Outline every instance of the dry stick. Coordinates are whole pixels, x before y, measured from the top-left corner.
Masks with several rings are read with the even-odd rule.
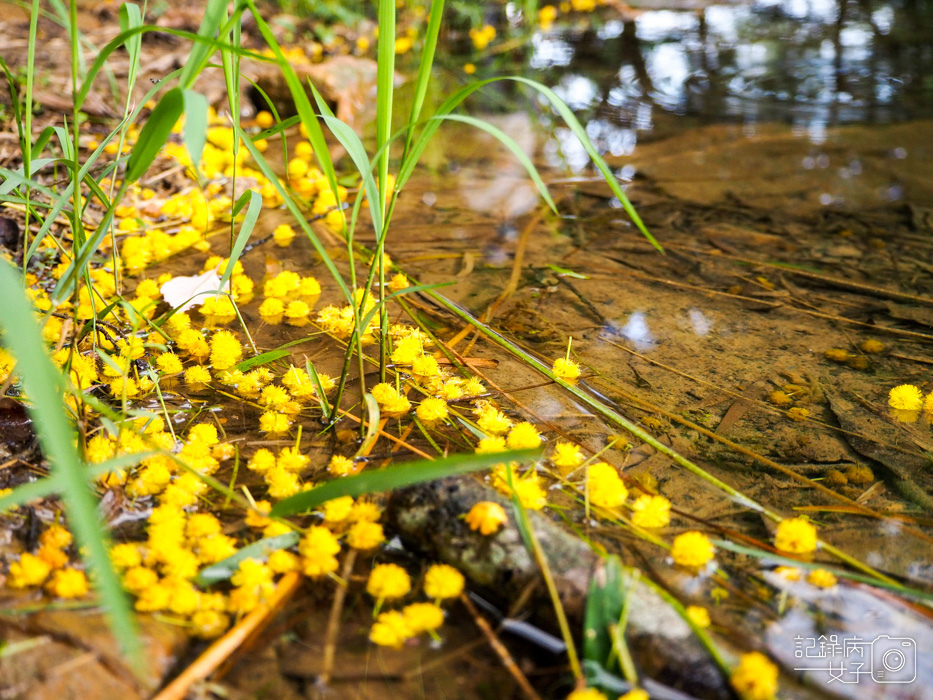
[[[650,411],[659,413],[728,447],[788,476],[798,482],[820,491],[824,494],[853,507],[858,508],[862,514],[883,520],[886,516],[843,495],[837,493],[820,483],[812,480],[764,456],[759,454],[678,415],[628,393],[616,386],[611,382],[604,380],[605,384],[620,392],[625,399],[641,406]],[[933,543],[933,538],[912,527],[905,527],[904,530],[929,543]],[[829,547],[824,546],[825,550],[830,551]]]
[[[214,643],[173,681],[160,692],[153,700],[184,700],[194,683],[205,679],[249,639],[269,622],[271,618],[297,590],[302,579],[298,572],[289,572],[284,575],[269,598],[252,611],[221,638]]]
[[[326,630],[323,658],[323,670],[319,677],[320,683],[326,685],[331,679],[335,660],[336,650],[340,626],[340,620],[349,586],[346,582],[349,581],[354,566],[357,553],[357,549],[350,549],[345,559],[341,574],[342,581],[337,587],[331,609]]]
[[[470,613],[476,624],[484,634],[489,644],[499,657],[506,669],[513,677],[526,697],[532,700],[541,700],[539,696],[516,664],[508,650],[499,639],[486,620],[481,615],[465,593],[460,593],[460,600]]]
[[[524,256],[529,238],[532,231],[541,220],[540,212],[535,214],[521,232],[516,248],[512,269],[508,283],[495,301],[490,304],[481,318],[483,322],[488,324],[494,316],[499,306],[510,297],[517,289],[521,277]]]

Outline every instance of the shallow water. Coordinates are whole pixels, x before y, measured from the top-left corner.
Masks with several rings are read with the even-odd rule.
[[[507,286],[518,249],[523,255],[518,286],[490,317],[492,326],[547,362],[563,354],[572,335],[574,356],[585,365],[583,387],[747,497],[783,515],[808,514],[820,527],[821,537],[876,569],[923,590],[933,587],[928,515],[933,495],[928,453],[933,443],[927,422],[903,422],[887,409],[887,392],[898,383],[914,383],[928,390],[928,368],[933,359],[933,187],[933,89],[927,77],[933,56],[923,4],[760,3],[648,9],[630,21],[607,19],[594,27],[535,35],[516,64],[490,59],[489,72],[531,74],[551,85],[572,106],[612,167],[628,184],[628,195],[667,254],[661,255],[645,242],[588,162],[576,139],[540,102],[502,90],[478,110],[514,138],[539,165],[556,201],[559,217],[547,212],[520,166],[489,137],[450,127],[430,158],[437,170],[416,178],[401,200],[388,250],[419,282],[459,281],[443,292],[481,317]],[[771,523],[635,439],[629,451],[611,450],[606,457],[630,478],[670,497],[678,513],[672,533],[697,525],[769,542]],[[474,353],[503,361],[489,376],[551,430],[572,435],[595,452],[618,432],[557,391],[523,388],[541,383],[538,375],[481,343]],[[731,602],[714,609],[715,622],[752,641],[764,635],[779,658],[810,609],[842,604],[850,589],[800,604],[793,625],[763,625],[772,614],[754,572],[760,561],[727,556],[734,572]],[[636,566],[644,566],[687,599],[708,605],[711,585],[681,578],[638,540],[591,522],[587,531]],[[859,619],[833,619],[843,634],[878,633],[866,620],[873,614],[898,617],[875,598]],[[879,355],[859,349],[866,339],[885,344]],[[840,364],[823,353],[843,347],[850,357]],[[891,625],[923,637],[914,620]],[[775,400],[777,390],[791,397],[786,404]]]

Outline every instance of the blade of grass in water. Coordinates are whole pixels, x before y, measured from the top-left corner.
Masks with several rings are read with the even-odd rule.
[[[69,523],[79,546],[86,552],[85,557],[102,600],[107,602],[107,613],[114,634],[123,649],[138,663],[142,661],[140,645],[132,612],[117,575],[110,563],[107,547],[109,539],[98,518],[96,499],[88,484],[85,465],[76,448],[74,431],[65,414],[63,401],[64,383],[62,375],[52,362],[47,352],[29,302],[22,290],[22,281],[17,271],[7,261],[0,261],[0,297],[4,302],[0,307],[0,324],[4,329],[4,344],[18,361],[16,370],[31,401],[29,409],[44,453],[49,459],[52,472],[61,488]]]
[[[394,466],[379,470],[366,471],[355,476],[335,479],[309,490],[298,493],[275,504],[270,513],[274,516],[284,516],[306,511],[328,501],[345,495],[356,496],[371,493],[380,493],[415,484],[480,470],[504,461],[529,461],[541,456],[541,449],[499,452],[494,454],[474,454],[458,455],[437,460],[423,460]]]

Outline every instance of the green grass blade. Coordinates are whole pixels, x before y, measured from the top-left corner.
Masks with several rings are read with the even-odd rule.
[[[377,52],[377,114],[376,118],[377,148],[381,153],[377,163],[377,172],[379,184],[380,202],[385,202],[388,182],[389,152],[387,146],[391,132],[394,90],[395,70],[396,6],[395,0],[379,0],[378,13],[378,24],[379,32]]]
[[[226,0],[208,0],[197,36],[204,38],[213,38],[218,32],[226,12],[228,4]],[[208,59],[210,51],[209,45],[199,41],[192,48],[180,79],[181,86],[187,88],[191,86],[203,67],[203,63]]]
[[[557,213],[556,206],[536,168],[531,160],[514,140],[504,132],[486,121],[468,116],[450,114],[438,118],[465,123],[490,134],[508,148],[526,170],[533,181],[539,193],[553,212]]]
[[[140,64],[142,34],[136,34],[127,40],[125,44],[128,56],[129,68],[127,79],[127,98],[131,99],[132,88],[135,83]],[[139,7],[134,3],[125,2],[121,6],[119,12],[119,21],[122,32],[143,26],[142,16]]]
[[[122,648],[137,662],[141,661],[141,649],[131,608],[109,559],[107,545],[109,539],[98,518],[96,499],[89,487],[84,463],[76,448],[74,431],[65,414],[62,398],[65,384],[63,377],[49,357],[30,304],[22,290],[22,281],[16,270],[5,260],[0,265],[0,297],[4,302],[0,307],[0,322],[5,330],[4,344],[18,360],[17,369],[25,390],[32,403],[29,409],[44,453],[48,457],[53,473],[62,491],[69,524],[85,557],[101,599],[105,601],[111,627]]]
[[[303,85],[284,55],[274,35],[256,7],[252,0],[244,0],[245,4],[250,10],[264,39],[275,55],[295,104],[296,110],[307,131],[314,155],[333,193],[337,197],[338,185],[335,170],[323,131],[315,115]]]
[[[531,461],[540,456],[542,449],[508,451],[491,454],[473,454],[457,455],[437,460],[421,460],[389,467],[381,470],[367,471],[354,476],[332,480],[314,488],[297,494],[281,501],[274,505],[271,512],[272,516],[284,516],[306,511],[330,500],[346,495],[357,496],[369,493],[379,493],[415,484],[480,470],[505,461]]]
[[[425,34],[424,42],[409,120],[405,146],[405,154],[409,151],[414,134],[414,126],[418,123],[431,77],[445,3],[445,0],[432,0],[429,19]]]
[[[243,560],[251,558],[264,561],[272,552],[295,545],[300,540],[300,535],[296,532],[288,532],[283,534],[259,540],[239,550],[228,558],[204,568],[193,581],[201,587],[206,587],[230,578],[236,571],[239,565]]]
[[[200,173],[199,167],[207,135],[208,123],[208,102],[204,95],[189,89],[183,89],[183,108],[185,119],[183,130],[183,140],[186,147],[196,173]]]
[[[183,91],[179,88],[172,88],[162,97],[142,128],[136,145],[127,162],[125,181],[131,183],[136,181],[145,173],[168,139],[175,124],[184,112],[185,100]]]
[[[229,257],[229,261],[220,280],[219,289],[224,289],[243,250],[254,228],[262,207],[262,197],[256,190],[248,190],[240,196],[232,210],[233,217],[236,217],[245,205],[247,209]]]

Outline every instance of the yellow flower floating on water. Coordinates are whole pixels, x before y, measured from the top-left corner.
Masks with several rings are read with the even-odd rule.
[[[732,672],[730,680],[733,687],[744,700],[769,700],[775,696],[778,684],[778,668],[766,656],[758,652],[751,652],[742,655],[739,663]]]
[[[797,554],[805,554],[815,551],[817,544],[817,529],[805,518],[798,517],[784,520],[778,525],[775,536],[775,547],[782,551]]]
[[[831,588],[837,584],[837,578],[833,573],[825,569],[816,569],[811,571],[807,577],[807,581],[813,585],[822,588]]]
[[[897,410],[915,411],[919,411],[924,405],[922,392],[918,387],[910,384],[905,384],[892,388],[889,394],[889,406]]]
[[[401,612],[393,610],[381,613],[372,628],[369,637],[370,641],[378,645],[399,649],[403,646],[406,640],[414,636],[414,631],[408,626]]]
[[[451,566],[443,565],[434,565],[429,568],[425,576],[424,591],[429,598],[436,600],[458,597],[463,590],[465,581],[463,576],[458,570]]]
[[[507,521],[507,516],[503,507],[497,503],[490,501],[484,501],[475,504],[465,517],[466,522],[472,530],[478,531],[483,535],[491,535],[500,529]]]
[[[428,602],[412,603],[404,608],[402,612],[403,619],[408,628],[415,634],[422,632],[432,632],[441,626],[444,620],[444,612],[437,604]]]
[[[557,358],[553,363],[552,371],[556,376],[569,382],[572,382],[580,376],[581,372],[579,364],[570,359],[562,358]]]
[[[627,498],[628,492],[616,468],[605,462],[598,462],[589,466],[587,480],[587,484],[590,502],[594,505],[607,508],[614,508],[622,505]]]
[[[669,525],[671,502],[663,496],[646,494],[638,497],[632,504],[632,521],[636,526],[646,528],[660,528]]]
[[[691,605],[686,608],[687,615],[696,626],[704,629],[710,627],[711,621],[708,610],[701,606]]]
[[[695,531],[689,531],[676,537],[671,550],[671,554],[676,564],[693,569],[701,568],[714,559],[715,549],[705,534]]]
[[[408,594],[411,589],[411,582],[408,573],[400,566],[391,563],[377,565],[371,570],[366,589],[370,596],[380,600],[400,598]]]

